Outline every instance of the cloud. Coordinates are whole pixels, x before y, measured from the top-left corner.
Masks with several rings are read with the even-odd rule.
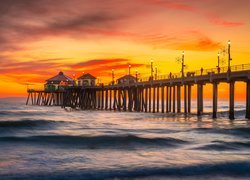
[[[32,61],[18,62],[13,60],[9,60],[5,59],[5,61],[0,61],[0,76],[6,79],[10,79],[17,82],[21,84],[30,83],[42,83],[51,76],[55,75],[61,70],[70,76],[73,74],[77,74],[77,77],[81,75],[83,71],[87,73],[90,73],[96,76],[102,75],[103,79],[104,78],[110,75],[111,69],[115,69],[118,75],[119,74],[125,73],[121,71],[128,69],[128,64],[131,64],[133,68],[140,67],[144,64],[133,63],[128,59],[115,58],[113,59],[105,59],[83,60],[83,62],[75,63],[70,63],[66,64],[59,61],[65,60],[65,58],[55,58],[51,59],[33,59]]]
[[[200,17],[206,18],[209,22],[219,26],[228,27],[238,27],[244,25],[244,23],[235,21],[225,20],[217,14],[212,14],[206,6],[209,1],[203,1],[202,6],[195,6],[195,2],[189,2],[182,0],[175,1],[165,0],[137,0],[133,1],[119,0],[107,0],[109,1],[95,0],[42,0],[37,1],[31,0],[0,0],[0,53],[26,50],[26,46],[31,42],[36,42],[51,37],[70,37],[84,40],[87,38],[97,39],[101,37],[116,38],[122,40],[143,43],[157,47],[165,48],[169,45],[177,42],[181,44],[182,40],[169,35],[168,31],[162,32],[160,28],[155,30],[155,32],[148,32],[147,27],[151,25],[155,19],[153,18],[156,14],[163,13],[162,9],[172,10],[181,16],[184,16],[180,11],[196,14]],[[167,17],[165,25],[160,22],[156,25],[160,27],[167,27]],[[138,26],[142,22],[137,22],[138,18],[144,22],[142,26]],[[176,31],[181,35],[182,31]]]
[[[182,43],[174,44],[176,45],[175,47],[180,50],[186,50],[203,51],[211,51],[220,49],[222,45],[221,44],[221,43],[214,40],[209,37],[201,32],[196,30],[190,30],[192,31],[187,31],[184,37],[183,38]]]
[[[119,20],[126,19],[130,14],[120,11],[110,11],[109,3],[104,3],[100,1],[87,1],[73,0],[69,1],[61,0],[60,1],[56,0],[51,1],[47,0],[34,1],[32,0],[14,0],[10,1],[2,0],[0,3],[0,40],[3,40],[0,46],[0,51],[12,51],[19,50],[23,45],[31,41],[38,41],[49,36],[61,36],[84,37],[97,34],[100,31],[115,29],[116,27],[120,26]]]
[[[243,22],[229,21],[222,19],[216,16],[209,16],[211,22],[217,25],[225,27],[236,27],[243,26],[244,24]]]
[[[144,64],[138,63],[133,63],[132,60],[126,59],[117,58],[113,59],[104,59],[89,60],[75,64],[70,65],[70,69],[72,69],[78,72],[78,74],[83,72],[88,73],[90,73],[97,76],[101,75],[102,76],[105,78],[105,76],[109,76],[113,68],[117,74],[124,74],[124,70],[127,70],[129,65],[131,65],[132,68],[136,68],[144,66]]]
[[[106,27],[109,23],[111,25],[113,21],[120,19],[122,17],[114,16],[113,16],[110,14],[101,13],[97,12],[97,13],[82,15],[78,17],[70,18],[66,19],[56,20],[52,23],[48,24],[49,28],[55,29],[59,29],[63,30],[68,29],[72,29],[86,27],[101,27],[105,25]]]
[[[125,63],[123,62],[128,63],[129,60],[127,59],[93,59],[95,60],[90,60],[78,63],[73,65],[72,68],[80,68],[94,66],[98,66],[96,65],[101,66],[110,64]]]
[[[160,0],[146,0],[149,4],[158,6],[162,8],[165,8],[169,10],[173,10],[184,11],[196,14],[202,17],[202,16],[206,18],[209,22],[219,26],[228,27],[236,27],[244,25],[244,23],[242,22],[226,20],[219,16],[218,11],[217,13],[210,11],[208,11],[206,5],[210,6],[209,5],[209,1],[211,4],[211,0],[210,1],[204,0],[202,2],[203,7],[199,7],[195,6],[195,3],[190,2],[182,0],[180,1]],[[216,1],[212,3],[219,3]],[[227,2],[221,2],[224,3],[225,3],[225,6]]]
[[[145,1],[153,5],[157,5],[162,7],[164,8],[176,10],[187,11],[189,11],[192,12],[197,10],[193,7],[189,5],[185,2],[184,3],[175,1],[167,0],[147,0]],[[146,0],[141,0],[144,1]]]

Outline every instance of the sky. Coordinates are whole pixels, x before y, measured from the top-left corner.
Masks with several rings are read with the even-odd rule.
[[[111,82],[111,72],[114,68],[116,79],[128,73],[128,65],[131,64],[131,73],[139,72],[139,78],[150,76],[150,62],[152,58],[158,69],[159,75],[180,72],[180,65],[175,61],[185,50],[185,62],[187,66],[186,72],[202,68],[215,68],[217,64],[217,53],[227,45],[229,39],[232,44],[232,65],[250,63],[250,35],[250,15],[249,11],[250,1],[245,0],[138,0],[40,0],[0,0],[0,97],[26,96],[26,83],[31,84],[35,88],[41,88],[47,79],[62,71],[72,78],[74,73],[76,78],[84,73],[90,73],[97,77],[99,82]],[[222,54],[220,58],[225,60],[224,66],[227,66],[227,54]],[[226,92],[228,86],[222,85],[219,91]],[[244,88],[239,88],[239,94],[244,94]],[[242,82],[238,87],[244,87]]]

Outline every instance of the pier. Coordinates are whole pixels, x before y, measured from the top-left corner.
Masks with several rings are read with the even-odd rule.
[[[237,82],[245,82],[246,86],[246,118],[250,119],[250,64],[244,64],[240,65],[231,66],[230,69],[227,67],[222,67],[218,72],[218,68],[200,70],[191,72],[157,76],[153,79],[151,76],[132,83],[116,84],[112,81],[112,83],[107,85],[81,86],[77,86],[69,87],[64,90],[56,91],[36,90],[28,89],[28,96],[26,104],[39,105],[56,105],[64,108],[66,107],[79,108],[83,110],[108,110],[133,112],[170,113],[183,113],[187,114],[191,113],[191,93],[193,88],[197,87],[197,115],[200,116],[203,114],[203,87],[207,84],[212,84],[211,90],[213,94],[212,99],[212,117],[217,118],[218,100],[218,85],[221,83],[227,83],[229,87],[229,118],[234,120],[235,84]],[[183,99],[180,97],[183,92]],[[183,108],[181,105],[183,100]]]

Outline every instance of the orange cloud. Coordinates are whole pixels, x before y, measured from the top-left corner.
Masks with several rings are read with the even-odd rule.
[[[209,17],[211,22],[217,25],[223,26],[226,27],[237,27],[242,26],[245,24],[242,22],[230,21],[224,20],[216,16],[212,16],[210,17]]]
[[[73,74],[80,75],[84,70],[86,73],[90,73],[97,76],[100,74],[105,78],[105,76],[108,76],[112,69],[120,73],[122,73],[119,71],[128,69],[128,63],[134,68],[138,67],[143,66],[143,64],[133,63],[129,61],[131,60],[125,59],[107,59],[85,60],[79,63],[70,63],[66,64],[59,61],[65,59],[61,58],[57,58],[55,59],[46,59],[24,62],[16,62],[12,61],[0,62],[1,67],[0,70],[0,76],[7,77],[11,80],[18,82],[20,84],[26,84],[27,82],[32,83],[43,83],[47,79],[54,73],[58,73],[59,70],[62,70],[71,77]]]

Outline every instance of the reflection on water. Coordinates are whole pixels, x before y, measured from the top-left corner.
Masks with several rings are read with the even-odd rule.
[[[150,178],[178,178],[182,177],[197,178],[217,177],[232,178],[243,178],[247,179],[250,174],[250,126],[249,121],[245,119],[244,105],[237,103],[237,119],[233,121],[228,120],[226,111],[228,106],[222,107],[221,112],[218,119],[212,121],[210,112],[199,118],[195,115],[169,114],[132,113],[101,111],[66,111],[58,107],[23,106],[23,102],[2,102],[0,104],[0,176],[6,178],[31,178],[83,178],[87,179],[98,178],[120,178],[125,177]],[[192,111],[195,112],[195,104]]]

